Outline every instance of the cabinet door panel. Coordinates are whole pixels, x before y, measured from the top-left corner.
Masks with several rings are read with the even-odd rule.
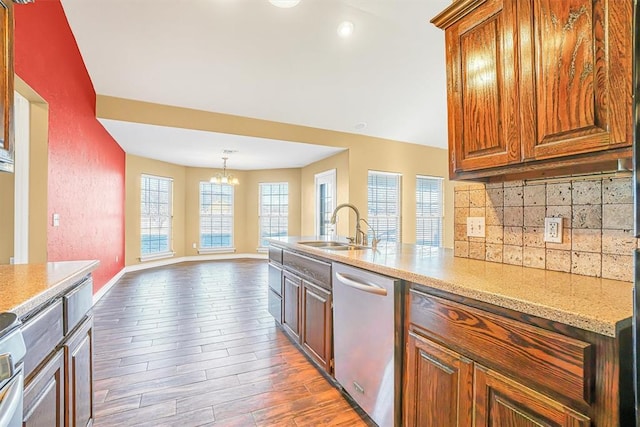
[[[418,336],[410,332],[407,344],[407,360],[405,388],[405,406],[404,425],[409,426],[429,427],[448,426],[471,426],[472,386],[473,365],[470,360],[429,340]]]
[[[282,302],[283,306],[282,325],[287,332],[298,341],[300,340],[300,307],[301,285],[301,279],[296,276],[286,272],[284,274]]]
[[[474,372],[475,378],[475,397],[474,402],[476,426],[496,426],[523,427],[540,426],[587,427],[591,425],[589,418],[574,411],[556,401],[495,372],[476,364]]]
[[[529,0],[521,3],[519,20],[524,24],[521,28],[522,74],[522,103],[535,105],[535,117],[523,116],[522,138],[526,159],[542,159],[604,150],[616,145],[630,145],[631,95],[631,50],[630,1],[554,0]]]
[[[331,293],[328,291],[303,280],[303,291],[302,298],[303,312],[302,345],[313,358],[328,372],[330,371],[332,322],[331,299]]]
[[[42,368],[29,382],[25,387],[24,396],[24,406],[23,427],[36,427],[41,426],[60,427],[64,426],[65,402],[64,379],[64,356],[61,350],[54,357],[45,364]]]
[[[519,133],[516,118],[518,114],[517,57],[516,48],[513,44],[515,32],[515,2],[492,0],[486,3],[486,7],[477,10],[464,17],[449,30],[447,36],[450,85],[454,90],[449,92],[449,115],[455,117],[453,124],[455,130],[449,134],[454,150],[454,171],[471,170],[503,165],[520,159]]]
[[[93,364],[92,355],[93,339],[92,318],[88,317],[80,327],[68,340],[64,345],[66,362],[66,379],[65,383],[68,397],[67,408],[67,426],[84,427],[92,425],[93,421],[93,402],[92,369]]]

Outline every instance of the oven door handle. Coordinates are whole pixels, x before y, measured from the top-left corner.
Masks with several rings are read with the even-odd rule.
[[[388,295],[387,290],[373,283],[356,280],[344,274],[336,272],[336,277],[338,281],[345,285],[353,288],[359,290],[373,294],[383,296]]]
[[[13,420],[16,413],[21,410],[21,405],[23,398],[23,375],[20,371],[11,381],[10,383],[6,385],[7,389],[6,393],[2,396],[2,400],[0,400],[0,426],[7,426],[11,420]]]

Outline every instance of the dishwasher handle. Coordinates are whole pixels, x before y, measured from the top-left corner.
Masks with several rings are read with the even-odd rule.
[[[20,371],[7,386],[6,384],[4,393],[0,400],[0,426],[7,426],[16,425],[11,421],[16,421],[16,414],[21,414],[18,416],[22,417],[23,391],[23,375]]]
[[[373,283],[367,282],[362,282],[354,279],[342,273],[336,272],[335,274],[338,281],[345,285],[359,290],[377,295],[383,296],[387,296],[387,290]]]

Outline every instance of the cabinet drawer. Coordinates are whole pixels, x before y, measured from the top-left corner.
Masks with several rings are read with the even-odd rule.
[[[281,296],[277,295],[273,290],[269,289],[268,294],[268,309],[269,313],[273,316],[277,323],[281,323],[282,319],[282,300]]]
[[[272,264],[269,264],[268,269],[269,269],[268,282],[269,286],[277,295],[282,296],[282,269]]]
[[[272,246],[269,246],[268,251],[268,257],[270,261],[276,262],[280,264],[282,264],[283,252],[284,251],[280,248]]]
[[[88,278],[73,290],[63,296],[64,310],[64,334],[67,334],[74,329],[92,307],[93,303],[93,282],[91,278]]]
[[[294,271],[317,284],[327,289],[331,289],[331,264],[293,252],[285,251],[283,253],[283,265],[290,270]]]
[[[589,404],[591,400],[591,391],[593,383],[592,348],[590,344],[556,333],[437,297],[412,289],[410,293],[409,310],[409,322],[419,328],[418,332],[428,336],[475,360],[546,390],[571,399],[576,402]]]
[[[23,326],[22,331],[27,351],[24,361],[25,378],[52,352],[62,340],[64,335],[63,330],[63,315],[62,302],[59,298],[51,305],[47,307],[33,317],[27,320]]]

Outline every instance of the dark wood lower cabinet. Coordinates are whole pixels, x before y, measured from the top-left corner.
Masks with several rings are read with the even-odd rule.
[[[64,350],[59,350],[28,383],[25,389],[24,396],[24,406],[23,427],[61,427],[65,425],[65,390],[64,383],[65,369]]]
[[[572,410],[559,402],[524,386],[496,372],[476,364],[474,372],[476,388],[474,402],[475,409],[476,425],[491,426],[525,427],[536,426],[587,427],[592,425],[589,418]]]
[[[473,362],[459,354],[418,335],[410,333],[407,340],[406,377],[405,385],[404,426],[411,427],[434,427],[447,426],[456,427],[471,426],[472,419]]]
[[[283,304],[282,325],[285,329],[298,343],[300,339],[300,300],[302,284],[302,279],[291,273],[285,272],[283,276]]]
[[[302,302],[302,329],[301,340],[302,346],[306,349],[308,354],[316,360],[327,372],[331,372],[332,342],[332,314],[331,301],[332,293],[303,279]]]
[[[69,338],[63,345],[66,365],[65,378],[65,387],[67,399],[66,414],[67,427],[85,427],[93,425],[93,380],[92,375],[93,357],[93,338],[92,317],[88,317],[82,324]]]

